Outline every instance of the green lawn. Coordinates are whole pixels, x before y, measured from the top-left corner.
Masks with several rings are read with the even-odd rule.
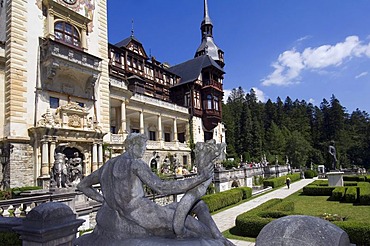
[[[286,198],[283,200],[294,201],[294,212],[301,214],[316,216],[319,216],[325,213],[332,214],[337,214],[342,217],[345,217],[349,221],[368,222],[370,225],[370,206],[358,206],[351,203],[344,203],[336,201],[329,201],[327,196],[309,196],[301,195],[301,192],[297,192]]]
[[[284,201],[294,201],[294,213],[321,217],[319,216],[325,213],[334,215],[335,213],[341,217],[345,217],[347,221],[352,221],[365,222],[370,224],[370,206],[360,205],[355,205],[352,203],[344,203],[336,201],[330,201],[328,196],[311,196],[301,195],[302,190],[297,192],[284,199]],[[228,238],[249,241],[253,241],[256,239],[238,236],[236,228],[232,228],[222,233]]]

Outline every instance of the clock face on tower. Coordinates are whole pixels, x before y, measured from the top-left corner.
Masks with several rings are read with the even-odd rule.
[[[70,4],[75,4],[77,0],[63,0],[65,3]]]

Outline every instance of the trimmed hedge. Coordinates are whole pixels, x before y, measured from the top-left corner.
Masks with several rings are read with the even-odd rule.
[[[263,186],[266,187],[270,186],[273,188],[275,188],[280,187],[285,185],[286,179],[288,176],[291,180],[291,182],[292,182],[296,181],[300,179],[300,174],[298,173],[293,173],[295,174],[290,174],[285,176],[279,177],[274,178],[266,180],[263,181]]]
[[[264,226],[271,222],[276,218],[278,218],[289,215],[298,214],[293,212],[293,210],[282,211],[281,208],[287,208],[291,202],[286,202],[281,199],[273,199],[247,212],[237,216],[236,221],[236,229],[240,234],[240,236],[251,237],[256,238]],[[358,245],[370,245],[370,228],[369,223],[358,222],[354,221],[334,221],[330,223],[332,223],[343,229],[349,236],[351,243]],[[336,188],[357,189],[357,187],[338,187]]]
[[[354,221],[333,221],[335,222],[331,222],[336,225],[342,229],[347,232],[348,235],[352,244],[359,245],[370,245],[370,230],[369,223],[358,222]]]
[[[318,175],[316,171],[312,170],[307,170],[303,172],[305,173],[304,174],[305,178],[311,179],[312,178],[317,177],[317,175]]]
[[[342,201],[344,199],[344,195],[346,191],[346,187],[336,187],[332,192],[332,194],[330,198],[330,200],[335,201]]]
[[[321,196],[330,196],[332,195],[332,191],[337,187],[321,186],[319,186],[310,184],[304,187],[303,188],[303,193],[304,195]]]
[[[248,187],[239,187],[233,189],[218,193],[203,196],[202,199],[207,205],[209,209],[210,212],[213,212],[223,208],[237,203],[243,200],[250,198],[252,195],[252,188]]]
[[[253,237],[257,237],[262,228],[270,222],[273,221],[273,218],[278,218],[289,215],[293,214],[291,208],[295,206],[290,203],[292,202],[284,202],[283,199],[272,199],[253,209],[249,211],[238,216],[237,217],[235,222],[237,231],[240,233],[240,236]]]
[[[344,186],[357,186],[358,184],[358,182],[346,181],[344,181]]]
[[[366,175],[365,178],[365,182],[370,182],[370,175]]]
[[[370,205],[370,183],[366,182],[360,182],[358,183],[359,189],[359,203],[363,205]]]
[[[344,196],[344,201],[347,202],[352,203],[356,202],[357,198],[357,187],[351,186],[347,188]]]
[[[343,178],[344,181],[348,181],[363,182],[366,180],[366,177],[362,175],[344,175]]]

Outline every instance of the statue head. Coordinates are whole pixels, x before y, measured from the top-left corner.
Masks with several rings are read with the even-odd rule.
[[[146,142],[148,139],[146,136],[146,135],[138,133],[133,133],[129,134],[124,142],[124,144],[126,151],[127,152],[132,156],[135,158],[141,158],[145,152],[146,148]]]
[[[194,151],[197,158],[201,158],[208,161],[213,161],[222,160],[225,158],[225,154],[226,144],[224,143],[216,144],[216,141],[212,139],[206,142],[205,143],[201,142],[196,143],[195,149]],[[197,163],[203,163],[201,159],[200,162],[197,161]]]

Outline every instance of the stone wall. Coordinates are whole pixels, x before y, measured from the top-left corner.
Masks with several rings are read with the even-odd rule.
[[[10,163],[11,163],[10,168],[10,184],[11,188],[16,187],[31,186],[35,186],[34,179],[34,167],[33,165],[34,161],[33,150],[32,146],[27,143],[12,143],[14,146],[12,154],[11,152]]]

